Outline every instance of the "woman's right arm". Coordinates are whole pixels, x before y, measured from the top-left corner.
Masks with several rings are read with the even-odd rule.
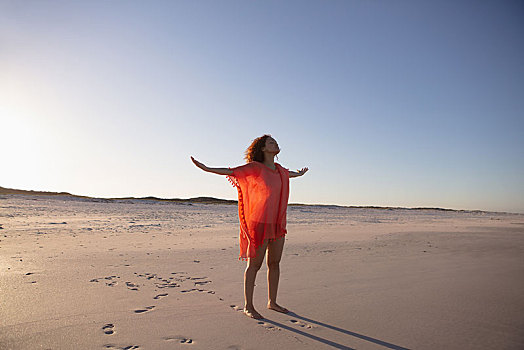
[[[211,168],[206,166],[202,163],[201,163],[196,160],[191,156],[191,159],[194,164],[199,168],[207,172],[209,172],[221,175],[232,175],[233,173],[233,171],[227,168]]]

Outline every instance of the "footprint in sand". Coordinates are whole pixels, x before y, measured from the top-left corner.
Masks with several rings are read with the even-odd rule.
[[[166,283],[155,283],[155,286],[158,288],[173,288],[180,287],[180,284],[178,284],[174,282],[168,282]]]
[[[106,282],[106,285],[112,287],[119,283],[117,281],[113,281],[113,279],[117,279],[121,277],[117,276],[112,275],[114,276],[110,276],[99,278],[95,278],[90,280],[89,282],[98,282],[101,280],[107,280],[111,282]]]
[[[256,323],[262,326],[268,330],[281,330],[281,329],[270,324],[263,321],[259,321]]]
[[[211,282],[212,281],[196,281],[198,282],[194,282],[194,284],[195,286],[200,285],[204,285]]]
[[[168,296],[168,293],[162,293],[164,294],[159,294],[154,297],[153,299],[160,299],[162,297]]]
[[[102,329],[103,330],[105,334],[110,335],[114,334],[114,325],[112,324],[107,324],[103,326]]]
[[[239,306],[233,305],[229,305],[229,307],[236,311],[239,311],[244,312],[244,308]]]
[[[126,281],[128,282],[125,282],[127,287],[128,287],[129,291],[130,290],[138,291],[139,289],[138,290],[139,285],[137,284],[135,284],[131,282]]]
[[[189,338],[182,336],[175,336],[173,337],[164,337],[163,339],[166,341],[175,341],[179,343],[188,344],[193,344],[193,340]]]
[[[203,290],[195,288],[190,288],[192,289],[182,290],[181,293],[187,293],[197,291],[201,292],[205,290]]]
[[[134,310],[134,312],[140,314],[140,313],[144,313],[150,311],[156,307],[154,306],[148,306],[143,309],[140,309]]]
[[[122,346],[111,344],[108,344],[104,345],[104,348],[109,349],[126,350],[130,350],[137,349],[141,348],[137,345],[134,345]]]
[[[292,323],[295,325],[297,325],[304,328],[312,328],[314,327],[310,325],[294,319],[292,319],[288,321]]]

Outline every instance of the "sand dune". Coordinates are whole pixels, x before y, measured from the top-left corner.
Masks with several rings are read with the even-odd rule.
[[[254,304],[266,319],[257,321],[247,318],[241,312],[243,304],[242,278],[245,263],[238,261],[238,230],[236,206],[224,204],[192,204],[151,200],[92,201],[62,196],[3,194],[0,198],[0,349],[183,349],[524,349],[524,278],[524,215],[467,211],[421,210],[293,206],[288,209],[288,234],[282,262],[279,302],[293,311],[286,315],[265,309],[267,287],[264,268],[258,273]]]

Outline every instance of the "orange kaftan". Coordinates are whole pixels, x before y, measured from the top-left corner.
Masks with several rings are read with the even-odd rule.
[[[286,226],[286,215],[289,193],[289,171],[276,162],[276,170],[272,169],[260,162],[254,161],[235,168],[230,168],[233,172],[227,179],[238,189],[238,209],[240,225],[240,259],[255,258],[257,248],[267,239],[273,240],[282,237],[287,233]]]

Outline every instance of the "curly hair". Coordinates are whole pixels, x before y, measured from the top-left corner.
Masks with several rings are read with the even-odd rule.
[[[264,162],[264,154],[262,150],[262,148],[266,146],[265,145],[267,138],[271,137],[271,135],[267,134],[264,135],[253,140],[251,144],[247,149],[245,152],[245,157],[244,157],[247,163],[249,163],[255,161],[260,162]]]

